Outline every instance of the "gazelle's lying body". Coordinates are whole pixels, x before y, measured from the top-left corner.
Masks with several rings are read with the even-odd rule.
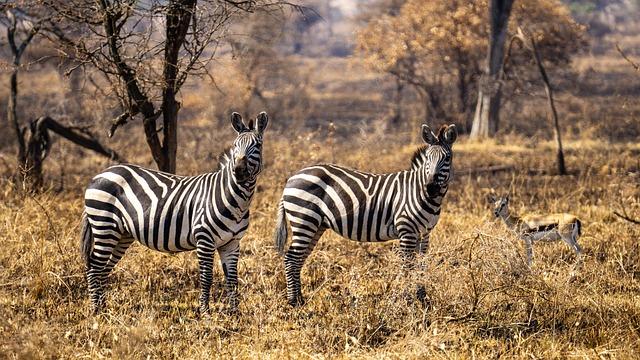
[[[508,196],[497,199],[490,200],[494,203],[494,215],[502,219],[507,226],[516,233],[521,239],[525,241],[525,246],[528,264],[531,265],[533,254],[532,246],[534,241],[553,241],[562,240],[568,244],[576,253],[577,258],[576,263],[580,264],[582,260],[582,250],[577,241],[581,233],[581,221],[575,216],[570,214],[564,213],[541,215],[528,214],[524,216],[519,216],[510,213],[508,208],[509,200]]]

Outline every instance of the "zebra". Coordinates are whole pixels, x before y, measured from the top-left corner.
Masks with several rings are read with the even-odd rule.
[[[510,230],[514,231],[520,239],[524,241],[528,267],[532,266],[533,252],[533,243],[536,241],[545,241],[550,242],[562,240],[575,252],[576,256],[575,268],[580,268],[582,264],[582,249],[578,242],[581,232],[582,224],[580,220],[574,215],[566,213],[558,213],[542,215],[532,214],[526,214],[519,216],[509,210],[509,196],[505,196],[496,198],[491,194],[487,199],[493,206],[493,213],[496,218],[500,218]]]
[[[415,252],[423,254],[428,250],[430,232],[438,222],[443,198],[447,192],[452,173],[452,145],[458,136],[455,125],[443,125],[436,136],[427,125],[423,123],[421,134],[425,144],[414,153],[409,170],[386,174],[371,174],[331,164],[313,166],[303,169],[288,179],[278,206],[275,240],[275,247],[284,258],[288,303],[293,306],[304,305],[304,299],[301,290],[300,275],[303,264],[326,229],[330,229],[344,237],[355,241],[372,242],[400,239],[400,248],[406,270],[411,267]],[[292,227],[292,241],[285,255],[284,250],[288,235],[287,219]],[[418,298],[426,296],[422,286],[418,291]]]
[[[104,293],[107,277],[132,243],[136,240],[152,249],[168,253],[196,250],[199,267],[200,290],[199,309],[201,314],[208,315],[214,251],[219,253],[226,282],[225,287],[230,308],[235,311],[238,305],[237,292],[237,264],[239,256],[239,242],[249,226],[249,206],[253,197],[257,179],[262,169],[262,153],[263,133],[268,124],[268,115],[262,112],[246,126],[240,114],[234,112],[231,117],[231,123],[237,134],[232,146],[221,155],[218,171],[192,176],[180,176],[128,164],[112,166],[96,176],[90,181],[84,196],[85,205],[82,221],[81,247],[85,263],[89,294],[94,312],[99,313],[104,305]]]

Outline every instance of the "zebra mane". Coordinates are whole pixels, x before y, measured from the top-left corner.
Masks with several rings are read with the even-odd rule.
[[[228,146],[218,155],[219,169],[220,170],[221,170],[230,162],[231,158],[231,154],[232,146]]]
[[[421,145],[414,153],[412,156],[411,161],[411,168],[414,169],[422,165],[424,161],[424,157],[423,156],[428,147],[427,145]]]

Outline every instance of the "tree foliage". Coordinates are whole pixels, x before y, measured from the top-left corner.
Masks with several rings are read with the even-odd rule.
[[[368,65],[379,71],[388,73],[413,86],[427,97],[432,117],[446,116],[452,112],[467,113],[474,102],[469,95],[476,86],[487,51],[489,26],[487,16],[488,0],[407,0],[401,7],[397,15],[383,15],[372,18],[358,33],[358,46]],[[513,35],[518,26],[525,28],[536,40],[543,58],[553,64],[566,64],[571,56],[585,46],[584,28],[573,20],[568,9],[557,0],[524,0],[515,2],[509,32]],[[531,57],[513,55],[513,66],[532,66]],[[445,102],[440,95],[444,89],[458,94],[457,104]]]

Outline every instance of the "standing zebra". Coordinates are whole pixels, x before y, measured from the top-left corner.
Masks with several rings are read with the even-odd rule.
[[[418,149],[413,156],[410,170],[381,175],[366,173],[334,165],[319,165],[306,168],[289,178],[279,204],[275,237],[276,248],[283,253],[288,234],[286,220],[289,220],[292,230],[292,242],[284,258],[287,286],[287,296],[290,304],[296,306],[304,303],[301,291],[300,274],[302,266],[325,230],[330,229],[351,240],[371,242],[400,239],[400,248],[406,264],[410,264],[415,252],[425,253],[428,247],[429,233],[435,226],[439,218],[441,203],[447,191],[452,169],[452,154],[451,145],[456,141],[457,133],[454,125],[443,125],[436,136],[427,125],[422,125],[422,138],[427,145]]]
[[[249,206],[253,196],[257,178],[262,169],[261,151],[264,131],[268,123],[267,114],[263,112],[247,127],[238,113],[233,113],[231,119],[232,126],[238,134],[231,148],[221,155],[219,171],[193,176],[179,176],[152,170],[133,165],[117,165],[109,168],[92,179],[85,193],[85,207],[82,223],[82,251],[85,262],[88,287],[94,311],[99,312],[104,304],[104,289],[108,275],[122,257],[129,246],[136,240],[150,248],[169,253],[196,250],[199,264],[201,294],[200,299],[200,310],[202,314],[208,314],[214,250],[218,251],[226,280],[226,290],[232,310],[237,307],[237,265],[239,254],[239,242],[249,225]]]

